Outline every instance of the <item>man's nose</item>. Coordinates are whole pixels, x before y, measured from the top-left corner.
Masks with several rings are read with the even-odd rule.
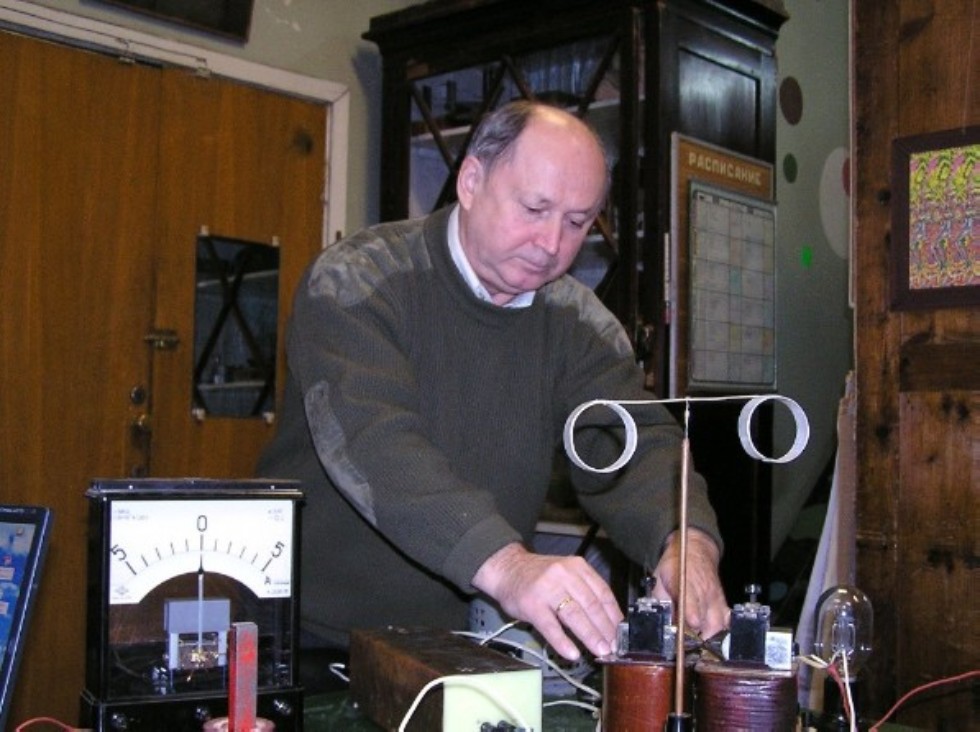
[[[562,234],[562,222],[560,218],[556,217],[547,217],[540,225],[537,232],[536,243],[538,247],[552,256],[556,256],[559,252]]]

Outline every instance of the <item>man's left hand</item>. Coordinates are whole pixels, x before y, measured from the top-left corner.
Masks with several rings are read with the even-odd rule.
[[[689,529],[687,533],[687,557],[686,572],[687,578],[685,623],[688,629],[699,634],[704,638],[709,638],[729,626],[730,612],[718,574],[720,551],[713,539],[707,534],[696,529]],[[652,595],[659,599],[668,599],[677,602],[680,586],[680,532],[675,532],[670,535],[654,573],[657,583]]]

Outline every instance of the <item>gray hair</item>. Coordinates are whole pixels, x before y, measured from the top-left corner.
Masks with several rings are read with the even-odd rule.
[[[515,142],[531,120],[543,109],[550,108],[565,111],[556,106],[536,101],[522,99],[510,102],[483,117],[476,130],[467,150],[467,154],[474,156],[489,173],[498,162],[509,159],[513,151]],[[587,122],[580,119],[585,128],[590,132],[603,156],[605,163],[607,186],[611,175],[611,163],[604,142],[594,128]]]

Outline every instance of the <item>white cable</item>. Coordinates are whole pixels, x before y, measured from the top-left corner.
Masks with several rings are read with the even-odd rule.
[[[632,458],[638,443],[638,429],[635,421],[625,405],[639,406],[655,404],[730,401],[747,401],[738,418],[738,433],[743,448],[750,457],[764,462],[785,463],[795,459],[803,452],[809,440],[810,430],[806,414],[797,402],[780,394],[708,397],[690,397],[654,400],[616,400],[598,399],[583,403],[574,409],[566,420],[563,432],[563,442],[566,453],[573,464],[586,471],[597,473],[612,473],[624,467]],[[606,467],[598,467],[587,464],[576,451],[574,434],[576,422],[586,410],[602,405],[614,411],[625,427],[625,445],[619,457]],[[751,435],[751,420],[756,409],[763,403],[770,400],[776,401],[785,405],[794,417],[796,432],[793,444],[785,454],[779,457],[767,457],[756,448]]]
[[[456,686],[469,688],[481,693],[500,707],[511,719],[514,723],[526,730],[531,730],[530,726],[515,709],[474,678],[466,675],[449,675],[432,680],[422,688],[405,714],[398,728],[398,732],[405,732],[408,724],[426,694],[432,689],[441,684],[447,687]]]
[[[495,638],[495,643],[511,647],[533,656],[556,672],[561,678],[574,687],[598,700],[602,697],[600,692],[578,681],[548,657],[525,645],[505,638]],[[457,631],[456,634],[465,637],[482,638],[481,634],[464,631]]]
[[[520,623],[515,620],[504,624],[488,635],[484,636],[474,632],[471,636],[482,639],[479,645],[485,645],[499,636],[518,625]]]
[[[549,707],[563,705],[571,706],[584,709],[590,712],[596,721],[595,732],[601,732],[601,708],[597,706],[576,700],[562,699],[544,703],[542,707]]]
[[[843,682],[849,714],[849,726],[850,732],[857,732],[857,713],[854,707],[847,660],[847,651],[841,651],[842,662]]]
[[[349,684],[350,683],[350,679],[344,672],[346,668],[345,664],[340,662],[336,662],[328,664],[328,669],[332,674]]]
[[[561,705],[578,707],[596,714],[600,711],[600,708],[594,705],[571,699],[558,699],[546,702],[541,706],[546,707],[561,706]]]

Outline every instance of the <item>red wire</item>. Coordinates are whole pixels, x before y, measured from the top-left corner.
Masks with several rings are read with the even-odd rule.
[[[849,698],[843,681],[835,665],[831,663],[827,666],[826,670],[829,676],[834,679],[838,687],[847,720],[850,721],[853,716],[853,711],[850,707]]]
[[[977,676],[980,676],[980,670],[974,670],[956,676],[948,677],[932,681],[915,688],[911,690],[901,697],[885,715],[875,724],[870,728],[869,732],[877,732],[882,724],[890,718],[900,706],[912,696],[930,688],[950,683],[953,683]]]
[[[49,717],[37,717],[25,721],[15,728],[15,732],[22,732],[35,724],[42,723],[46,723],[54,725],[65,732],[80,732],[79,728],[72,727],[56,719]]]

